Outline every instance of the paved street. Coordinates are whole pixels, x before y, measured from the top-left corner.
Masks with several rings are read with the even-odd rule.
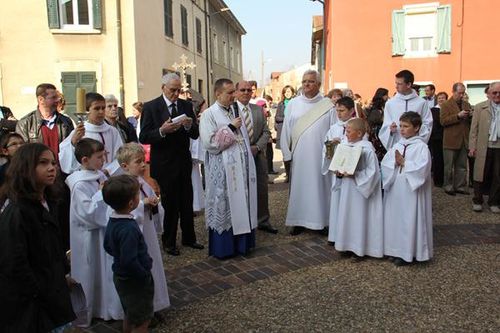
[[[397,268],[386,260],[370,259],[357,263],[341,258],[327,242],[325,237],[313,232],[307,232],[295,237],[289,236],[284,225],[287,204],[288,188],[280,176],[270,188],[271,215],[280,234],[274,235],[258,232],[257,248],[250,256],[221,261],[206,256],[206,252],[182,248],[180,257],[164,257],[172,308],[163,312],[166,322],[152,331],[157,332],[285,332],[322,331],[354,332],[365,331],[416,332],[429,331],[468,332],[491,332],[500,330],[498,286],[500,269],[500,218],[488,211],[478,214],[471,211],[470,196],[449,197],[436,188],[433,193],[435,257],[430,263]],[[120,323],[97,322],[91,332],[119,332]],[[197,232],[202,243],[208,244],[203,228],[203,216],[196,219]]]

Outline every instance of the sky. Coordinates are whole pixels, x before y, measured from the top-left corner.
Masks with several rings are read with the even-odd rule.
[[[323,8],[320,2],[313,2],[309,0],[224,0],[227,5],[248,33],[242,37],[243,75],[245,79],[254,79],[261,83],[261,52],[264,51],[264,78],[266,83],[270,77],[270,73],[276,71],[286,71],[292,68],[310,62],[312,25],[312,15],[322,15]]]

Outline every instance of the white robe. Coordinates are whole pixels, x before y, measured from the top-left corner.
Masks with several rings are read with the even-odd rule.
[[[113,274],[111,269],[113,258],[104,251],[103,245],[105,232],[108,219],[106,215],[108,207],[103,200],[102,193],[99,189],[101,183],[106,180],[106,176],[100,171],[79,170],[67,177],[66,182],[71,192],[70,221],[71,274],[74,279],[81,284],[86,297],[88,316],[87,326],[93,317],[101,318],[106,320],[123,318],[123,312],[120,301],[113,282]]]
[[[203,163],[205,152],[199,138],[195,140],[191,139],[190,142],[190,148],[192,159],[192,174],[191,174],[193,190],[193,211],[196,212],[202,211],[205,207],[205,195],[203,187],[201,171],[200,167]]]
[[[401,139],[399,131],[399,119],[404,112],[411,111],[419,113],[422,118],[422,125],[418,135],[426,142],[428,142],[431,134],[433,121],[432,114],[427,104],[427,101],[417,95],[414,90],[410,95],[403,95],[398,93],[386,103],[384,110],[384,120],[381,128],[379,132],[379,137],[381,142],[387,150],[388,150]],[[390,127],[393,122],[397,125],[397,130],[393,133],[390,132]]]
[[[345,176],[341,178],[334,177],[332,189],[329,224],[329,233],[328,240],[335,243],[335,248],[339,251],[351,251],[360,256],[383,257],[383,211],[380,170],[373,146],[370,141],[362,140],[348,145],[362,147],[362,153],[353,177]]]
[[[290,149],[292,136],[292,131],[298,120],[324,98],[321,93],[310,99],[302,95],[294,98],[287,105],[288,114],[284,121],[281,136],[281,147],[284,161],[292,161],[290,191],[286,222],[286,226],[301,226],[315,230],[321,230],[328,225],[328,218],[330,198],[331,179],[321,173],[322,165],[322,151],[324,144],[324,138],[330,127],[336,120],[336,114],[331,110],[320,117],[316,122],[303,132],[298,141],[292,156]]]
[[[142,177],[138,177],[138,180],[141,185],[140,200],[138,207],[131,213],[139,225],[148,249],[148,253],[153,260],[153,263],[151,271],[154,283],[154,296],[153,303],[155,312],[166,308],[170,306],[168,291],[164,268],[159,242],[157,234],[163,232],[163,225],[164,210],[161,204],[158,204],[158,213],[152,215],[150,208],[144,205],[143,201],[145,197],[156,195],[154,191],[151,187]]]
[[[116,154],[118,150],[123,144],[120,134],[117,129],[106,123],[100,125],[96,125],[85,122],[85,134],[84,138],[91,138],[104,143],[106,154],[106,161],[104,167],[112,176],[115,173],[117,164],[112,164],[116,157]],[[60,143],[59,160],[61,169],[64,173],[69,174],[79,169],[80,166],[75,157],[74,151],[74,147],[71,142],[71,140],[76,130],[73,130],[66,139],[65,139]]]
[[[381,163],[384,193],[384,255],[399,257],[410,263],[414,258],[418,261],[427,261],[433,256],[432,206],[431,163],[431,157],[426,143],[419,136],[408,139],[402,139],[388,151]],[[405,154],[405,161],[403,169],[395,165],[395,151],[404,152],[404,145],[408,145]]]

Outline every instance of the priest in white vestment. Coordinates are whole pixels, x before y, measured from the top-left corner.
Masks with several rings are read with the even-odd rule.
[[[203,182],[202,178],[201,167],[203,163],[205,152],[199,138],[197,139],[190,139],[190,149],[192,160],[192,170],[191,177],[193,189],[193,212],[200,212],[204,210],[205,206],[205,192],[203,188]]]
[[[101,142],[105,147],[106,152],[104,169],[109,175],[113,175],[117,170],[118,164],[113,163],[116,157],[116,151],[124,144],[117,129],[111,126],[104,121],[105,117],[105,108],[106,106],[104,98],[100,94],[94,93],[86,93],[86,101],[88,113],[88,119],[83,124],[79,124],[59,146],[59,161],[62,172],[69,174],[79,169],[80,166],[74,155],[74,145],[83,137],[94,139]]]
[[[322,152],[325,136],[331,125],[336,119],[331,100],[323,97],[319,90],[321,83],[319,73],[313,70],[309,70],[304,73],[302,83],[302,95],[293,98],[287,105],[288,114],[284,120],[281,136],[281,146],[284,162],[291,161],[291,172],[289,201],[285,225],[293,227],[291,234],[296,235],[302,232],[305,228],[315,230],[322,230],[328,227],[328,217],[329,211],[331,179],[322,174]]]
[[[399,132],[399,119],[404,112],[413,111],[419,114],[422,119],[422,126],[418,135],[426,142],[428,142],[431,134],[433,120],[432,113],[428,107],[427,101],[420,97],[412,87],[414,80],[413,74],[409,70],[404,70],[396,74],[395,82],[396,86],[397,94],[386,102],[383,115],[384,119],[382,126],[379,132],[379,138],[384,147],[388,150],[402,138]]]
[[[421,261],[429,261],[433,254],[432,205],[431,158],[427,144],[418,133],[421,123],[420,116],[414,112],[409,112],[402,115],[400,123],[400,130],[403,138],[388,151],[381,163],[384,193],[384,254],[395,258],[394,264],[398,266],[408,264],[414,260]]]
[[[200,137],[202,145],[206,151],[205,160],[206,198],[205,219],[209,234],[209,255],[221,259],[240,254],[247,254],[255,245],[255,229],[257,225],[257,189],[256,170],[250,147],[248,134],[239,115],[231,105],[234,100],[235,89],[232,81],[225,79],[220,79],[215,82],[214,88],[217,101],[209,108],[202,113],[200,123]]]

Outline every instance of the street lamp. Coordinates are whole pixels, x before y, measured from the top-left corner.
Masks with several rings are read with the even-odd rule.
[[[264,66],[266,62],[271,62],[272,60],[271,58],[267,59],[264,59],[264,53],[262,49],[261,54],[261,87],[264,87]]]

